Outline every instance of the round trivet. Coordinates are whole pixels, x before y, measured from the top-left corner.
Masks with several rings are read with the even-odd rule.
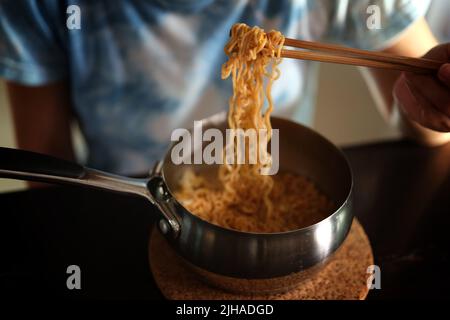
[[[350,232],[341,247],[333,256],[328,264],[322,269],[290,291],[276,294],[256,294],[246,295],[227,292],[207,284],[199,279],[198,275],[188,268],[170,247],[159,231],[155,230],[150,236],[149,251],[150,266],[155,280],[162,293],[166,298],[176,300],[229,300],[236,299],[243,300],[254,299],[261,300],[268,299],[291,300],[316,299],[365,299],[368,293],[367,282],[369,275],[367,271],[368,267],[373,264],[373,256],[369,240],[358,220],[354,219]]]

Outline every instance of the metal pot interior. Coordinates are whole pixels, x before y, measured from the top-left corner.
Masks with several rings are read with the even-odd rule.
[[[315,132],[311,129],[288,120],[272,117],[272,128],[280,130],[280,171],[296,173],[307,177],[313,181],[323,193],[329,197],[336,204],[336,208],[340,207],[347,199],[352,185],[352,178],[350,169],[344,156],[333,144]],[[176,165],[171,161],[170,154],[170,149],[164,161],[163,170],[163,176],[167,186],[173,195],[178,188],[180,179],[185,170],[192,170],[215,181],[217,176],[218,165],[192,164],[186,164]],[[226,119],[224,114],[219,114],[204,121],[203,130],[210,128],[219,128],[223,133],[227,126]],[[202,148],[207,144],[205,143]]]

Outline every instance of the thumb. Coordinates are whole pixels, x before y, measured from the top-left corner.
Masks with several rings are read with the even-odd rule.
[[[446,63],[441,66],[438,72],[438,77],[441,82],[443,82],[450,90],[450,63]]]

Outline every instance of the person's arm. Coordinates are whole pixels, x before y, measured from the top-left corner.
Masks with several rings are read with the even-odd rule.
[[[397,99],[400,98],[400,101],[394,101],[394,97],[393,90],[400,76],[404,77],[405,75],[399,72],[373,69],[366,69],[362,72],[368,81],[370,90],[372,91],[378,106],[383,116],[390,122],[395,121],[405,135],[414,139],[423,144],[432,146],[446,143],[450,141],[450,133],[444,133],[426,128],[410,115],[404,112],[405,105],[400,108],[399,104],[412,104],[407,99],[403,99],[397,95]],[[429,28],[427,23],[424,19],[420,19],[410,27],[388,48],[383,51],[399,55],[415,57],[421,57],[438,44],[438,43]],[[424,104],[421,108],[428,108]]]
[[[71,122],[71,112],[68,86],[66,82],[59,82],[43,86],[29,87],[7,81],[7,89],[15,127],[16,139],[19,148],[55,156],[63,159],[70,160],[74,160],[74,153],[72,145],[70,124]],[[30,183],[29,186],[38,186],[41,184]]]

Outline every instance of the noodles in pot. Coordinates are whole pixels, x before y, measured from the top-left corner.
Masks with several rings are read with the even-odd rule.
[[[271,165],[271,157],[267,147],[272,135],[270,116],[273,110],[273,103],[271,95],[272,84],[280,75],[278,66],[281,61],[281,52],[284,42],[284,36],[278,31],[265,32],[260,27],[252,27],[239,23],[232,27],[229,41],[225,47],[225,52],[229,59],[222,67],[222,79],[232,76],[233,94],[229,102],[228,125],[230,129],[253,130],[266,133],[266,140],[260,135],[256,135],[257,140],[256,153],[259,157],[254,165],[249,163],[249,150],[252,146],[246,146],[245,164],[237,164],[237,158],[220,166],[218,174],[219,186],[215,185],[192,171],[186,171],[181,180],[176,197],[186,208],[203,219],[220,226],[246,232],[281,232],[300,228],[318,222],[327,216],[334,206],[306,177],[289,173],[280,173],[275,176],[260,174]],[[237,157],[237,141],[233,140],[224,150],[224,160],[228,152]]]

